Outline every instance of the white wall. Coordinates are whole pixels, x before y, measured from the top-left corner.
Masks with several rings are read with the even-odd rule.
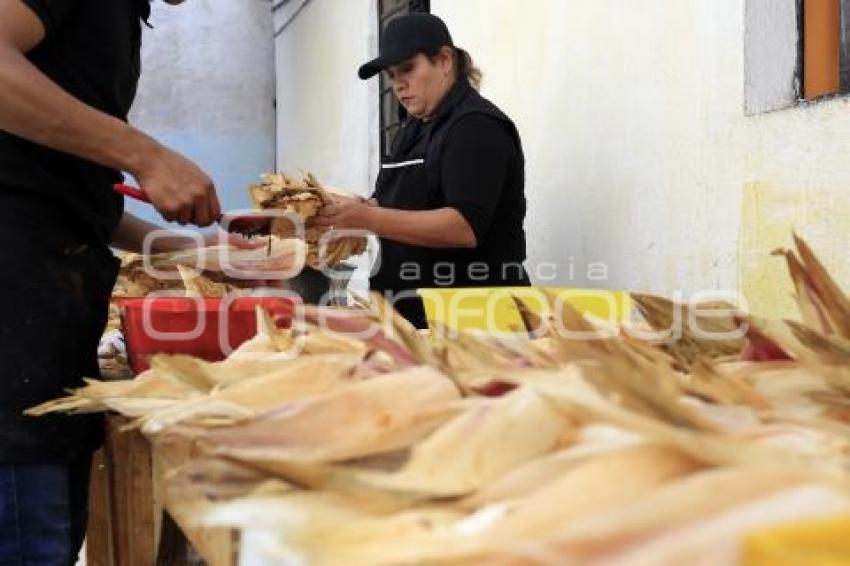
[[[279,169],[293,173],[311,171],[326,184],[363,195],[371,194],[379,162],[377,81],[363,82],[357,76],[358,67],[377,53],[377,32],[375,3],[368,0],[290,0],[275,12],[277,88],[278,107],[277,158]]]
[[[153,2],[151,22],[155,29],[145,29],[143,43],[142,78],[137,99],[130,119],[133,124],[198,162],[215,180],[224,207],[228,209],[249,207],[246,187],[261,174],[274,170],[274,62],[270,3],[263,0],[190,0],[180,6],[169,6],[162,2]],[[150,207],[133,203],[129,209],[150,219],[157,219]]]
[[[484,93],[516,120],[524,140],[527,159],[529,212],[527,222],[531,271],[544,262],[558,265],[558,284],[652,291],[666,294],[716,289],[743,289],[756,312],[775,315],[791,313],[790,290],[782,262],[768,254],[772,249],[790,244],[790,230],[796,226],[841,278],[850,282],[850,262],[845,261],[850,214],[850,103],[844,99],[753,116],[745,114],[745,0],[432,0],[432,10],[446,20],[458,44],[469,49],[485,72]],[[281,108],[278,134],[281,164],[312,169],[344,186],[361,189],[376,162],[377,98],[353,78],[357,66],[375,45],[373,0],[312,0],[278,41],[279,97],[289,102]],[[587,270],[596,261],[610,268],[607,281],[590,280]]]
[[[751,117],[744,115],[745,0],[532,0],[521,5],[511,0],[432,0],[432,10],[446,19],[458,43],[469,48],[486,72],[484,92],[517,119],[528,155],[529,222],[531,263],[556,260],[561,264],[601,261],[611,265],[610,287],[670,292],[742,288],[756,312],[779,315],[792,312],[789,287],[782,262],[768,255],[773,248],[789,245],[791,228],[799,229],[841,278],[850,282],[850,262],[846,261],[850,200],[850,103],[845,99]],[[573,284],[593,283],[576,278]]]
[[[798,27],[798,0],[746,0],[745,39],[745,81],[746,95],[745,106],[748,113],[752,114],[785,108],[796,105],[801,80],[798,78],[800,33]]]
[[[377,3],[370,0],[289,0],[274,12],[275,45],[277,84],[277,164],[279,170],[293,174],[312,172],[326,185],[363,196],[371,196],[379,167],[378,85],[376,80],[363,82],[357,76],[358,67],[377,54]],[[352,275],[350,289],[361,295],[368,293],[369,257],[365,255],[350,261],[358,268]]]

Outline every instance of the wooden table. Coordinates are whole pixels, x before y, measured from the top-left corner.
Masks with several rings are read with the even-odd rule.
[[[92,469],[89,522],[86,547],[88,566],[148,566],[159,564],[171,566],[184,564],[205,563],[211,566],[235,566],[238,562],[238,533],[228,529],[201,529],[191,526],[192,514],[207,503],[188,499],[170,500],[165,497],[162,488],[162,478],[169,471],[180,465],[189,453],[187,448],[177,446],[170,449],[152,449],[151,443],[137,431],[120,430],[129,422],[123,417],[109,414],[106,419],[106,436],[104,446],[95,456]]]

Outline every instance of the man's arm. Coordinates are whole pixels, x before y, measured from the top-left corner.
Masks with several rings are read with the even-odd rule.
[[[181,250],[191,246],[190,238],[182,237],[176,233],[171,233],[154,224],[141,219],[125,211],[112,237],[112,245],[121,250],[136,253],[143,253],[145,240],[155,232],[159,232],[150,252],[159,253]]]
[[[117,248],[124,251],[136,253],[143,253],[146,239],[155,232],[157,237],[153,240],[149,252],[154,253],[163,253],[183,251],[205,246],[226,245],[244,249],[252,249],[267,246],[267,241],[260,239],[248,239],[236,234],[229,234],[219,230],[213,232],[205,233],[184,231],[184,232],[168,230],[139,218],[125,211],[113,235],[112,244]]]
[[[221,211],[212,181],[193,163],[120,120],[87,106],[64,91],[30,63],[24,55],[44,40],[46,32],[43,22],[21,0],[0,0],[0,93],[0,129],[36,143],[115,169],[130,172],[151,198],[156,208],[166,219],[206,226],[217,220]]]

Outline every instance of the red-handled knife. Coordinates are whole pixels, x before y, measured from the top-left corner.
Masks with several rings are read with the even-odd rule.
[[[139,201],[148,203],[152,202],[146,193],[141,189],[125,184],[115,184],[113,188],[115,192]]]
[[[266,236],[270,234],[271,226],[271,218],[260,213],[255,214],[233,216],[223,215],[216,221],[221,225],[229,232],[234,233],[241,234],[247,237],[260,236]],[[147,203],[152,203],[151,199],[144,190],[128,185],[119,183],[113,186],[113,190],[117,193],[136,200]]]

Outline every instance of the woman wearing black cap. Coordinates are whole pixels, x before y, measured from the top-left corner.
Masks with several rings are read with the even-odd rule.
[[[372,289],[386,294],[400,312],[417,327],[427,327],[422,301],[414,295],[417,288],[445,287],[524,286],[530,282],[522,264],[527,255],[523,225],[526,209],[524,190],[524,157],[518,132],[511,119],[477,92],[480,76],[468,53],[456,47],[444,22],[431,14],[411,14],[391,21],[383,36],[378,58],[360,67],[359,76],[365,80],[384,70],[392,82],[394,93],[409,115],[382,166],[372,201],[343,200],[326,208],[316,224],[324,228],[368,230],[380,236],[381,259],[377,273],[371,278]]]

